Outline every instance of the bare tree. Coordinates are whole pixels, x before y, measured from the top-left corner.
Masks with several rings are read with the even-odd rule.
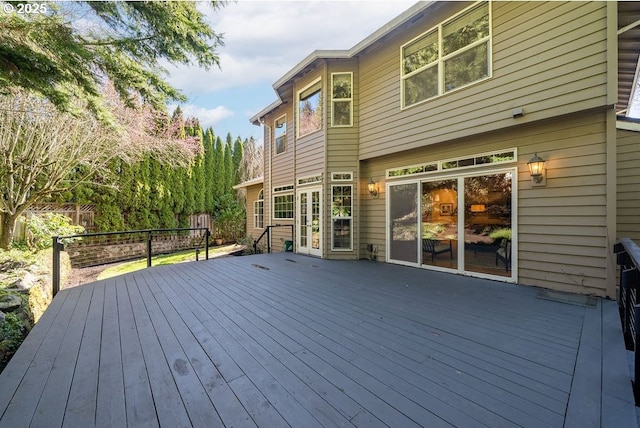
[[[71,189],[96,177],[109,175],[109,162],[119,158],[126,162],[132,162],[149,153],[154,153],[161,159],[170,160],[174,163],[187,163],[200,145],[190,140],[176,140],[170,136],[174,133],[169,127],[169,119],[142,105],[131,108],[126,108],[111,86],[105,89],[105,98],[117,122],[107,124],[88,112],[72,115],[60,112],[51,102],[24,91],[19,91],[0,97],[0,214],[2,222],[0,238],[0,248],[7,248],[12,244],[15,224],[19,216],[33,204]],[[73,172],[75,182],[68,181]]]
[[[259,177],[263,175],[263,165],[264,161],[263,146],[257,144],[252,136],[250,139],[246,140],[243,145],[244,149],[240,167],[240,182],[247,181]]]

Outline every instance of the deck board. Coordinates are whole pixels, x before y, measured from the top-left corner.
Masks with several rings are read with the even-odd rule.
[[[490,427],[633,426],[633,398],[630,393],[628,372],[619,369],[625,357],[614,308],[599,301],[596,310],[536,298],[537,289],[381,263],[330,261],[283,253],[157,267],[61,291],[0,377],[0,427],[28,426],[231,427],[418,427]]]

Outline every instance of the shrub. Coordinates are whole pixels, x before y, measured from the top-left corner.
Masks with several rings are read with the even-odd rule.
[[[52,247],[52,237],[83,233],[86,230],[81,226],[71,225],[71,219],[61,214],[47,213],[41,216],[33,216],[27,222],[26,227],[28,232],[27,243],[28,247],[32,250],[40,250]]]
[[[512,238],[512,232],[510,228],[503,228],[501,229],[497,229],[493,231],[489,234],[489,237],[495,241],[498,240],[502,239],[506,239],[511,240]]]
[[[6,313],[4,322],[0,323],[0,373],[20,345],[26,336],[29,329],[14,313]]]

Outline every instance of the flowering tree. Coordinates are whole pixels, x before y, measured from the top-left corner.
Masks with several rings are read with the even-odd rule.
[[[63,113],[51,102],[33,94],[19,90],[0,97],[0,214],[2,222],[0,238],[0,248],[8,248],[12,242],[15,223],[18,217],[33,204],[72,189],[97,177],[106,178],[110,172],[109,163],[117,158],[127,162],[134,162],[149,154],[157,158],[173,164],[187,164],[200,147],[199,142],[193,139],[181,140],[172,136],[177,134],[171,127],[168,118],[146,105],[139,103],[132,108],[126,107],[111,85],[107,85],[104,91],[105,104],[115,119],[107,124],[88,111],[73,114]]]

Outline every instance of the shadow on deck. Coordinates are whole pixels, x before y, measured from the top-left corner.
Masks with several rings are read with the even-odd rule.
[[[60,292],[0,377],[0,426],[87,427],[91,426],[304,427],[325,426],[458,427],[637,427],[629,374],[615,301],[598,300],[595,308],[537,298],[538,289],[381,263],[320,260],[286,252],[156,267]]]

